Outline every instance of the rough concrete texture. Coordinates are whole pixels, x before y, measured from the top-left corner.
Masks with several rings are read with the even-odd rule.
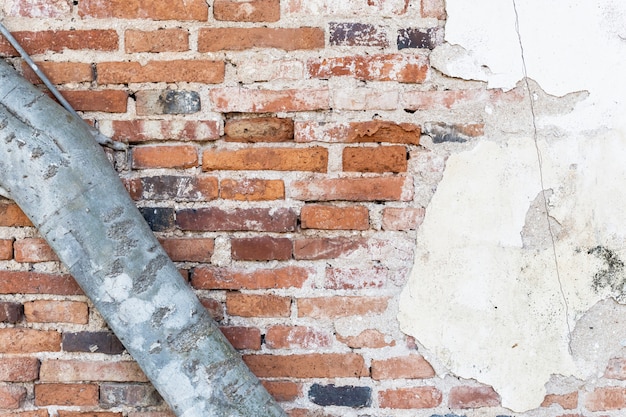
[[[448,76],[488,82],[490,87],[513,88],[526,95],[523,106],[486,107],[486,139],[478,144],[448,144],[449,155],[442,178],[425,212],[425,219],[418,232],[414,271],[401,297],[399,318],[402,330],[416,337],[431,363],[458,376],[492,385],[502,399],[502,406],[520,412],[538,407],[544,399],[547,384],[553,374],[576,377],[568,388],[575,389],[578,380],[592,379],[603,374],[607,361],[622,349],[623,306],[626,277],[624,270],[624,214],[621,205],[626,174],[623,164],[626,142],[623,69],[626,58],[625,4],[610,0],[591,2],[573,0],[558,2],[484,0],[471,2],[448,0],[445,43],[434,50],[430,63]]]

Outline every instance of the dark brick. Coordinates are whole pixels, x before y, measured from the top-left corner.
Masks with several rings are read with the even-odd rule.
[[[131,194],[134,199],[159,200],[196,201],[205,201],[217,198],[218,192],[218,179],[213,177],[175,176],[157,176],[155,177],[146,177],[130,181],[131,187]]]
[[[143,207],[139,209],[144,218],[152,230],[159,232],[164,231],[168,231],[173,229],[175,224],[174,217],[174,209],[169,208],[153,207]]]
[[[162,401],[162,399],[155,389],[151,385],[145,384],[124,384],[104,383],[100,385],[100,406],[104,408],[118,407],[124,405],[134,407],[147,407],[159,405]]]
[[[166,90],[164,91],[141,91],[136,94],[137,102],[137,113],[141,115],[168,114],[192,114],[201,111],[201,101],[199,93],[195,91],[188,91]]]
[[[336,386],[333,384],[327,385],[313,384],[309,391],[309,399],[314,403],[321,406],[340,406],[356,408],[368,407],[371,403],[371,388],[367,387],[349,386]]]
[[[330,43],[334,46],[366,46],[389,47],[389,42],[384,27],[363,23],[330,23]]]
[[[407,28],[398,30],[397,42],[397,46],[399,50],[410,48],[430,49],[431,50],[443,42],[443,32],[441,28],[430,28],[426,29],[414,28]]]
[[[24,316],[24,311],[22,303],[4,302],[0,302],[0,322],[9,323],[16,323],[22,320]]]
[[[262,208],[244,209],[232,211],[228,211],[213,207],[212,208],[190,209],[184,209],[177,212],[176,217],[176,223],[179,228],[183,230],[196,231],[260,231],[281,233],[294,231],[296,229],[297,215],[292,209],[278,209],[274,210]]]
[[[265,236],[263,237],[231,239],[231,249],[233,260],[252,261],[288,260],[292,258],[293,250],[293,244],[291,240],[286,238],[276,238]]]
[[[78,332],[76,333],[64,333],[62,337],[62,349],[67,352],[94,352],[106,354],[120,354],[126,349],[114,334],[109,332]]]

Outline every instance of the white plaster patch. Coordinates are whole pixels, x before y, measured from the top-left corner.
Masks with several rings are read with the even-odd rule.
[[[103,281],[102,288],[104,295],[102,300],[106,302],[116,301],[117,302],[128,299],[133,286],[131,277],[126,274],[122,274],[114,277],[106,277]]]
[[[119,319],[125,323],[132,325],[146,322],[150,319],[155,310],[154,304],[148,301],[147,301],[132,297],[122,302],[120,306],[118,315]]]

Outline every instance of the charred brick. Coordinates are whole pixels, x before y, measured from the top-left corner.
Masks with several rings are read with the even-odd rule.
[[[371,46],[386,47],[390,45],[386,33],[382,27],[364,23],[330,23],[330,43],[334,46]]]
[[[357,408],[369,407],[371,403],[371,388],[367,387],[349,386],[336,386],[333,384],[327,385],[313,384],[309,391],[309,399],[314,403],[321,406],[339,406]]]
[[[144,218],[152,230],[157,232],[168,231],[174,228],[175,223],[174,218],[174,209],[169,208],[153,207],[143,207],[139,209]]]
[[[16,323],[22,320],[24,316],[24,312],[23,305],[19,303],[9,302],[0,302],[0,322],[9,323]]]
[[[399,50],[410,48],[428,49],[431,50],[443,42],[443,37],[442,30],[439,28],[430,28],[426,29],[416,28],[407,28],[398,30],[397,42],[397,46]]]
[[[74,333],[64,333],[62,339],[62,349],[67,352],[94,352],[113,355],[122,353],[125,349],[119,339],[113,334],[109,332],[78,332]]]

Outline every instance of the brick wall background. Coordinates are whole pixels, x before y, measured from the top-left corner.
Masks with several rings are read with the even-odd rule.
[[[446,14],[443,0],[152,0],[5,0],[1,7],[4,22],[78,111],[107,134],[130,145],[128,152],[107,152],[134,200],[180,270],[248,364],[291,416],[503,416],[512,414],[499,406],[499,396],[489,387],[436,372],[413,340],[402,334],[396,321],[397,298],[413,263],[415,234],[443,171],[446,156],[458,141],[479,140],[489,126],[485,107],[520,105],[526,97],[521,88],[506,92],[489,90],[481,83],[446,78],[428,64],[431,50],[443,41]],[[38,416],[159,417],[170,414],[147,380],[18,207],[11,200],[0,200],[0,407],[0,415]],[[527,415],[578,416],[626,407],[626,362],[618,357],[609,363],[604,377],[573,392],[555,383],[541,408]],[[1,41],[0,55],[14,63],[34,84],[39,82],[5,41]]]

